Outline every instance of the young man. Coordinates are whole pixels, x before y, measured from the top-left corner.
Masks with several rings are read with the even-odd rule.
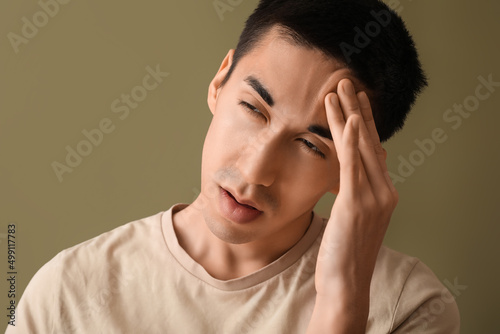
[[[380,144],[401,127],[417,94],[426,83],[413,43],[400,18],[379,1],[332,0],[328,1],[263,0],[249,19],[236,49],[229,51],[209,87],[208,104],[213,116],[203,149],[201,194],[191,205],[175,205],[167,211],[125,225],[60,253],[39,270],[28,286],[17,309],[17,325],[7,327],[9,333],[100,333],[459,333],[459,315],[454,299],[427,267],[416,259],[380,246],[398,198],[385,166],[386,153]],[[313,213],[314,205],[327,191],[337,194],[329,219],[322,219]]]

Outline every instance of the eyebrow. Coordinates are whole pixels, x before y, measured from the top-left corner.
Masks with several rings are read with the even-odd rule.
[[[274,104],[274,101],[271,95],[268,91],[262,84],[259,80],[252,76],[248,76],[244,81],[248,83],[262,98],[271,108]]]
[[[271,108],[274,104],[274,101],[271,95],[268,91],[262,84],[259,80],[252,76],[249,76],[243,80],[248,83],[262,98]],[[312,133],[316,134],[320,136],[333,141],[332,135],[329,129],[321,125],[313,124],[308,127],[308,131]]]
[[[313,125],[315,124],[308,126],[308,131],[312,133],[316,134],[320,136],[333,141],[332,135],[329,129],[324,127],[320,125]]]

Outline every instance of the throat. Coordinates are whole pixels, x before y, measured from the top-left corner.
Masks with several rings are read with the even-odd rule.
[[[182,210],[174,213],[172,218],[175,233],[180,246],[193,260],[204,268],[206,272],[216,279],[223,280],[237,279],[251,274],[269,265],[291,249],[305,234],[312,220],[309,215],[303,217],[303,222],[295,222],[295,226],[303,226],[299,231],[279,230],[264,237],[256,237],[247,242],[236,243],[227,241],[217,231],[213,231],[214,226],[219,226],[220,222],[210,221],[193,203]],[[209,228],[210,224],[214,225]]]

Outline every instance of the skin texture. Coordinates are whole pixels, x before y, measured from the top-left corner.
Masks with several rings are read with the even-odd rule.
[[[281,37],[276,30],[271,30],[252,51],[241,59],[226,84],[219,87],[230,66],[234,50],[230,50],[209,87],[208,102],[213,118],[205,140],[202,161],[202,189],[198,198],[186,208],[174,214],[174,227],[182,247],[215,278],[225,280],[247,275],[269,264],[287,251],[303,236],[311,221],[311,213],[317,201],[327,192],[338,193],[320,250],[316,272],[317,301],[309,329],[309,333],[364,333],[368,311],[369,287],[378,251],[397,201],[397,194],[389,178],[385,164],[385,153],[378,139],[367,95],[361,91],[363,87],[347,68],[316,50],[293,45]],[[256,220],[242,224],[228,220],[221,208],[220,186],[224,188],[240,201],[247,200],[262,212]],[[271,107],[246,80],[250,76],[258,80],[272,96],[274,103]],[[315,124],[330,130],[334,141],[308,131],[308,126]]]

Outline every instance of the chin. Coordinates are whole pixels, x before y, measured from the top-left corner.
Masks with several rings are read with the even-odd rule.
[[[205,223],[212,234],[222,241],[231,244],[243,244],[251,242],[258,238],[258,233],[254,230],[244,229],[240,226],[237,226],[233,223],[221,217],[218,217],[215,215],[210,214],[205,211],[204,216]]]

